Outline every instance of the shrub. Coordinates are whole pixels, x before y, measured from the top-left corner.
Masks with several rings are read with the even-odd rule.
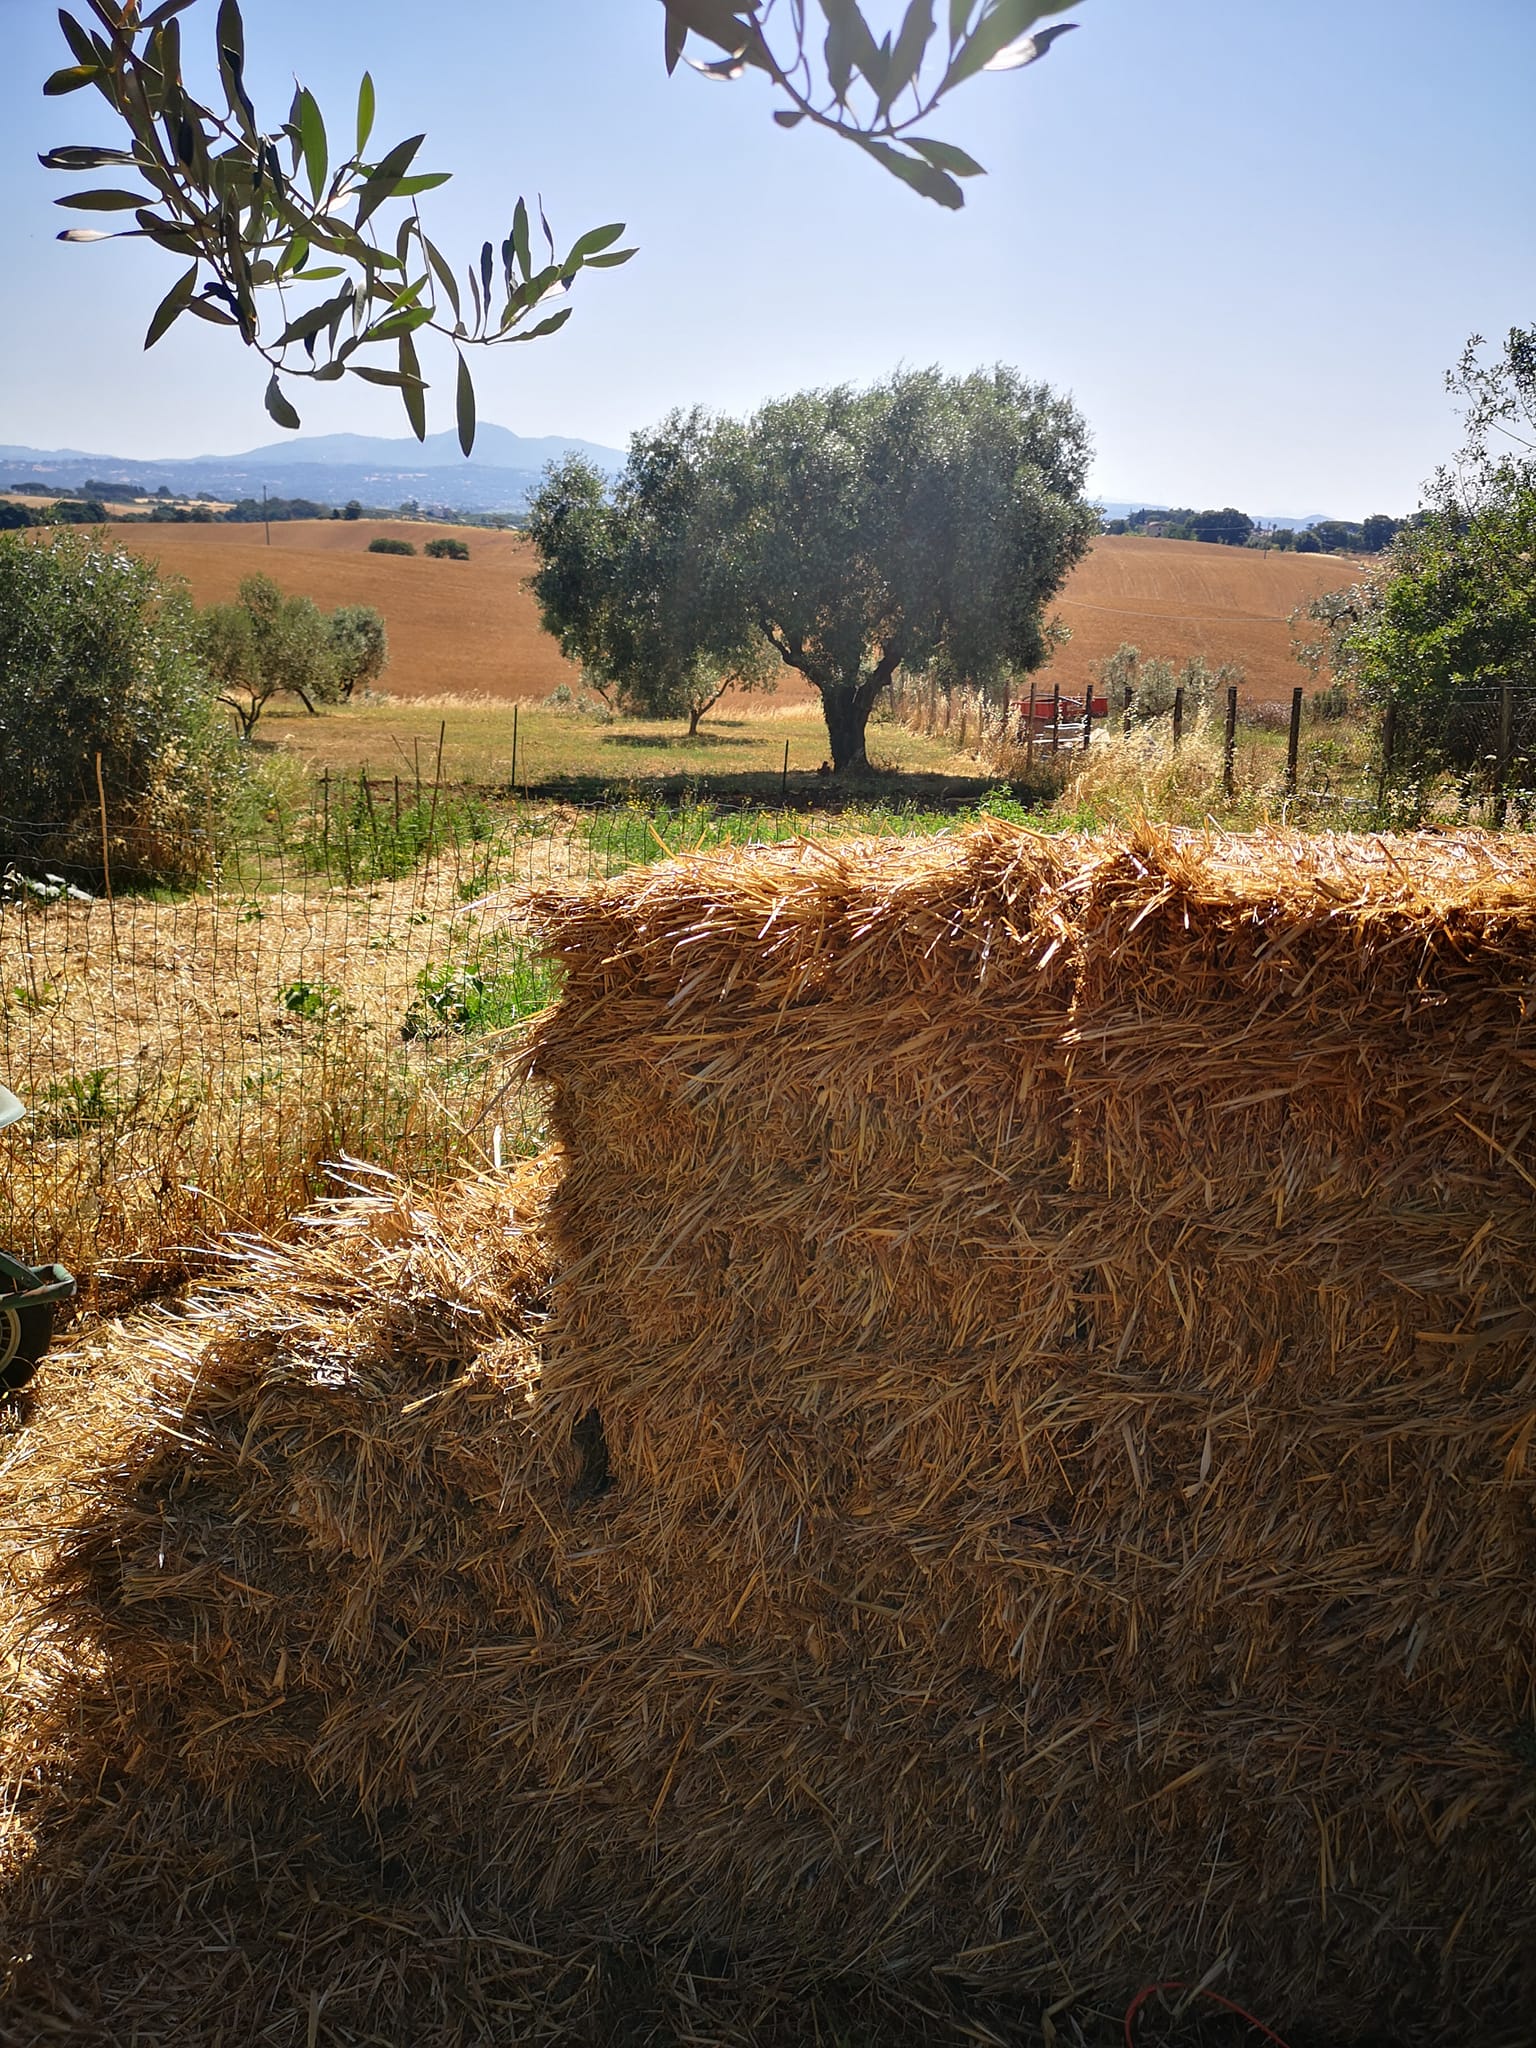
[[[1289,703],[1281,700],[1267,700],[1247,703],[1241,707],[1240,716],[1242,724],[1248,729],[1281,733],[1288,732],[1292,710]]]
[[[1355,707],[1349,690],[1342,682],[1334,682],[1314,692],[1308,701],[1308,712],[1315,722],[1335,722],[1344,720],[1354,715]]]
[[[152,567],[97,537],[59,532],[41,545],[15,534],[0,535],[0,761],[4,762],[0,854],[26,868],[72,864],[101,872],[101,822],[95,763],[100,758],[114,875],[181,879],[204,869],[210,857],[208,821],[222,806],[233,777],[231,741],[197,650],[197,617],[182,585],[162,583]]]
[[[284,691],[298,697],[313,715],[320,703],[335,702],[340,690],[337,652],[331,636],[331,623],[308,596],[286,596],[268,577],[253,574],[240,582],[238,603],[212,606],[202,616],[200,646],[204,662],[218,686],[219,700],[234,713],[244,738],[249,741],[268,702]]]
[[[349,701],[360,684],[365,688],[378,679],[388,661],[388,641],[384,618],[374,607],[363,605],[342,606],[329,615],[328,630],[337,686],[342,701]]]
[[[425,544],[424,552],[426,556],[438,559],[450,559],[460,561],[468,561],[470,552],[467,543],[460,539],[450,536],[443,536],[432,539]]]
[[[59,499],[44,516],[47,524],[96,526],[107,523],[109,517],[105,504],[95,498],[81,500]]]
[[[413,543],[389,536],[379,536],[370,541],[368,551],[372,553],[399,556],[415,556],[416,550]]]
[[[1182,689],[1184,718],[1189,724],[1202,717],[1233,683],[1241,684],[1245,677],[1240,666],[1223,663],[1214,672],[1200,654],[1187,658],[1180,667],[1161,657],[1143,656],[1135,646],[1124,642],[1115,654],[1094,665],[1093,671],[1107,699],[1110,720],[1123,719],[1128,693],[1133,724],[1171,716],[1178,691]]]

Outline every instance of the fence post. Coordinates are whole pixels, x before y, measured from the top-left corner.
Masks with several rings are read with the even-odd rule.
[[[321,782],[323,817],[322,842],[327,872],[329,872],[330,789],[330,771],[327,766],[322,775]]]
[[[1035,730],[1036,716],[1036,688],[1032,681],[1030,689],[1028,712],[1028,727],[1026,741],[1026,767],[1032,770],[1036,734]]]
[[[1506,681],[1500,688],[1495,798],[1493,820],[1496,827],[1503,828],[1507,817],[1507,788],[1513,752],[1513,695],[1511,685]]]
[[[1175,687],[1173,707],[1172,734],[1172,744],[1175,752],[1180,748],[1183,735],[1185,689],[1182,684]]]
[[[369,825],[372,849],[376,866],[378,857],[378,829],[372,794],[368,768],[365,762],[361,772],[361,789]]]
[[[1052,701],[1052,733],[1051,750],[1053,755],[1059,753],[1060,745],[1061,701],[1061,692],[1059,682],[1053,686]]]
[[[1122,725],[1122,736],[1128,736],[1131,729],[1135,690],[1134,685],[1128,682],[1125,686]]]
[[[1382,755],[1377,794],[1377,811],[1384,811],[1389,786],[1394,753],[1397,707],[1395,695],[1388,698],[1384,714],[1381,737]]]
[[[1234,795],[1235,744],[1238,701],[1238,687],[1230,684],[1228,688],[1224,738],[1222,781],[1223,796],[1230,802]]]
[[[511,792],[515,800],[517,772],[519,710],[517,701],[514,699],[510,785]]]
[[[442,720],[440,729],[426,843],[426,858],[431,859],[434,849],[435,824],[441,781],[442,758],[446,727],[446,720]]]
[[[104,887],[108,905],[112,955],[115,961],[118,953],[118,944],[114,901],[110,870],[108,823],[101,755],[99,749],[95,755],[95,774],[99,798]]]
[[[1082,728],[1082,745],[1084,752],[1090,748],[1093,714],[1093,702],[1092,683],[1091,678],[1086,687]]]
[[[1304,690],[1302,686],[1293,687],[1287,751],[1286,787],[1293,795],[1297,787],[1299,759],[1299,746],[1304,698]]]
[[[781,812],[787,803],[787,783],[789,768],[790,742],[786,739],[785,743],[783,765],[781,780]]]

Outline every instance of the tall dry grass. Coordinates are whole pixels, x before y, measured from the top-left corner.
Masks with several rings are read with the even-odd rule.
[[[1073,774],[1073,753],[1070,746],[1053,747],[1049,734],[1029,737],[1026,723],[1005,704],[998,704],[980,690],[958,687],[947,690],[922,680],[899,677],[881,706],[881,716],[925,737],[946,740],[956,752],[970,755],[987,774],[1021,788],[1032,796],[1048,797],[1066,787]]]
[[[175,900],[39,900],[16,892],[0,903],[0,1076],[30,1107],[29,1119],[0,1136],[0,1244],[34,1259],[59,1259],[88,1275],[97,1303],[122,1301],[184,1271],[188,1254],[223,1232],[267,1230],[314,1198],[325,1162],[348,1156],[385,1161],[401,1172],[430,1176],[489,1159],[498,1122],[512,1146],[524,1141],[522,1102],[506,1100],[501,1029],[520,1007],[538,1008],[542,984],[527,969],[515,933],[491,932],[465,895],[474,876],[452,855],[405,879],[347,890],[314,876],[279,887],[213,890]]]
[[[1219,727],[1203,716],[1184,732],[1177,748],[1173,745],[1171,719],[1160,718],[1133,725],[1128,732],[1109,728],[1086,749],[1076,750],[1062,801],[1108,825],[1150,819],[1175,824],[1199,824],[1218,809],[1232,822],[1233,806],[1222,799],[1223,741]],[[1236,799],[1239,808],[1251,808],[1256,800],[1251,792]]]

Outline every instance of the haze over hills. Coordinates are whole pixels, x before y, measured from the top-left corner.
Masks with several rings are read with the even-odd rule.
[[[295,437],[234,454],[143,460],[67,448],[44,450],[17,444],[0,444],[0,489],[34,475],[71,488],[89,479],[166,488],[178,496],[204,492],[221,499],[260,496],[263,486],[273,496],[310,498],[330,505],[355,498],[368,505],[392,508],[406,501],[473,512],[520,512],[548,463],[578,453],[612,475],[625,461],[621,450],[574,437],[524,437],[489,421],[478,428],[474,458],[465,462],[453,432],[435,433],[425,440],[346,433]],[[1167,496],[1098,501],[1109,518],[1170,504]],[[1263,525],[1302,528],[1329,514],[1279,514],[1253,513]]]
[[[36,476],[72,488],[91,478],[110,483],[130,483],[190,496],[202,491],[220,499],[261,496],[304,497],[335,505],[356,498],[370,505],[394,506],[406,501],[478,512],[516,512],[524,506],[548,463],[568,453],[581,454],[606,471],[617,471],[624,459],[620,451],[574,437],[523,437],[488,421],[479,427],[474,460],[464,461],[453,433],[433,434],[422,444],[412,438],[338,434],[296,438],[233,454],[170,459],[136,459],[68,448],[44,450],[16,444],[0,444],[0,488]]]

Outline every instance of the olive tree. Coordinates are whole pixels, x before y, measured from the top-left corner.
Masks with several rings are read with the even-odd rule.
[[[375,682],[387,665],[389,653],[385,621],[376,608],[366,605],[341,606],[329,615],[327,626],[337,693],[342,702],[349,702],[357,688]]]
[[[543,565],[533,582],[547,621],[571,654],[638,691],[696,669],[710,675],[759,673],[764,657],[799,673],[820,695],[836,771],[864,770],[869,714],[900,668],[986,689],[1042,664],[1054,643],[1044,608],[1098,531],[1097,514],[1084,495],[1089,446],[1085,424],[1069,400],[1003,366],[957,378],[932,370],[902,373],[871,389],[813,390],[769,405],[744,421],[681,413],[632,443],[625,472],[611,498],[597,474],[569,464],[549,477],[529,528]]]
[[[286,595],[265,575],[252,575],[241,581],[237,603],[209,606],[201,618],[201,648],[206,667],[219,688],[219,701],[232,711],[244,740],[250,740],[264,711],[275,696],[286,693],[296,696],[313,715],[321,702],[335,702],[339,694],[336,662],[329,621],[309,597]]]
[[[611,495],[603,475],[579,457],[552,465],[530,507],[527,531],[542,565],[530,581],[544,624],[607,702],[655,716],[687,716],[690,738],[727,688],[771,687],[775,663],[750,617],[721,585],[725,564],[716,527],[717,504],[708,463],[709,426],[702,412],[672,415],[655,433],[635,437],[624,473]]]
[[[199,871],[210,858],[207,821],[221,806],[231,775],[228,742],[200,656],[196,613],[182,584],[160,580],[152,566],[98,537],[62,531],[41,544],[17,534],[0,535],[0,814],[0,858],[99,865],[105,828],[115,871],[170,879]]]
[[[138,182],[70,191],[60,206],[134,217],[119,233],[149,239],[183,266],[148,323],[147,348],[185,314],[230,329],[267,364],[266,409],[281,427],[298,428],[293,382],[331,382],[350,374],[399,390],[412,431],[425,438],[427,386],[416,338],[435,334],[452,354],[459,438],[466,456],[474,445],[477,406],[470,360],[475,351],[552,335],[571,317],[564,300],[582,272],[628,262],[618,222],[584,232],[561,253],[542,207],[515,201],[508,233],[488,238],[467,266],[456,266],[428,236],[416,201],[450,175],[420,168],[421,134],[384,148],[373,142],[375,86],[366,72],[341,134],[306,87],[298,85],[284,121],[259,114],[247,85],[244,23],[237,0],[218,0],[211,53],[219,96],[206,102],[189,87],[182,63],[182,20],[199,0],[84,0],[81,19],[63,9],[59,17],[72,61],[46,80],[47,96],[95,89],[126,132],[126,143],[61,145],[41,161],[67,174],[119,170]],[[685,61],[713,81],[766,78],[782,102],[773,119],[787,129],[806,122],[843,138],[929,199],[953,209],[963,205],[962,181],[983,171],[962,148],[925,132],[947,95],[981,71],[1020,69],[1039,60],[1074,24],[1036,25],[1074,0],[949,0],[940,26],[934,0],[911,0],[879,35],[857,0],[820,0],[825,36],[801,0],[659,0],[667,72]],[[63,240],[110,240],[109,229],[71,228]]]

